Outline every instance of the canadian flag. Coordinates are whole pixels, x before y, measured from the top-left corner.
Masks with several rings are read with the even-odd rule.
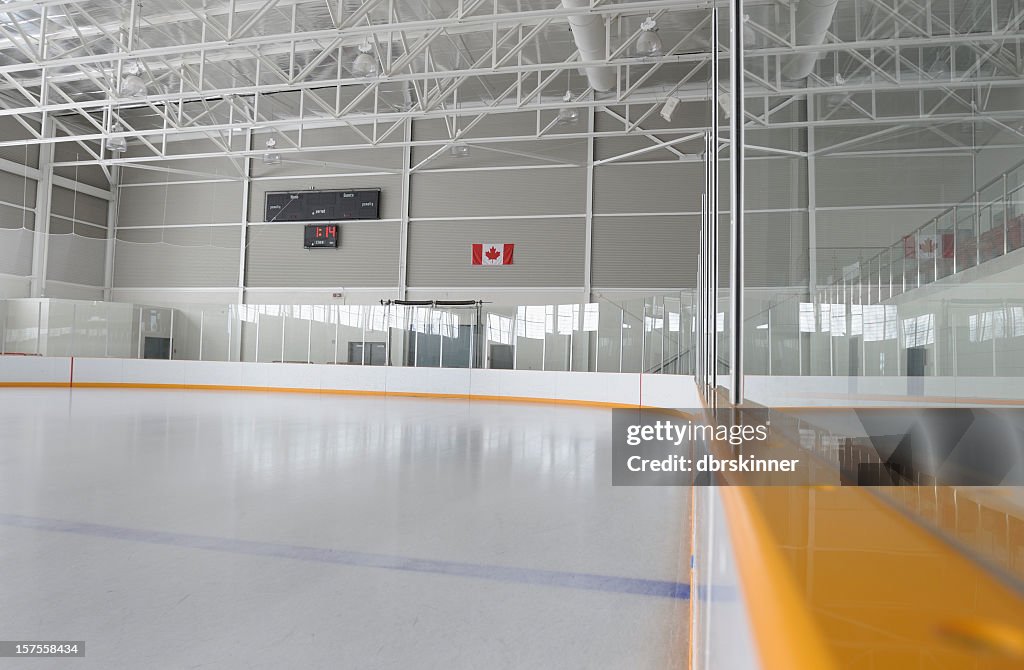
[[[513,264],[513,258],[514,244],[506,243],[478,243],[472,245],[472,265],[509,265]]]
[[[918,258],[929,260],[934,259],[939,246],[939,236],[934,234],[918,234],[917,246],[918,250]]]

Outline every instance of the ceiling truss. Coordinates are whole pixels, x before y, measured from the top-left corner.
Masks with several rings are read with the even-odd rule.
[[[670,95],[696,105],[708,101],[708,3],[695,0],[593,0],[588,8],[568,9],[554,0],[538,0],[513,9],[499,0],[455,0],[424,3],[447,11],[414,17],[400,0],[225,0],[204,9],[192,0],[128,4],[125,17],[96,11],[96,0],[42,0],[0,4],[0,116],[11,116],[25,132],[25,139],[0,141],[1,146],[75,141],[88,158],[59,164],[128,164],[213,155],[241,158],[260,153],[239,140],[251,130],[278,134],[283,154],[312,148],[304,134],[319,127],[345,127],[354,139],[329,148],[338,149],[416,145],[402,133],[410,119],[444,119],[448,138],[419,142],[441,151],[455,141],[499,143],[550,138],[564,139],[635,135],[683,160],[689,153],[682,146],[704,127],[677,111],[674,127],[647,131],[646,124]],[[864,139],[893,126],[930,126],[942,134],[942,124],[978,122],[1024,137],[1024,104],[1007,104],[1007,96],[1021,88],[1024,5],[1020,0],[972,0],[968,4],[921,0],[851,0],[822,45],[794,45],[795,2],[784,0],[750,0],[751,16],[747,23],[747,125],[753,129],[808,127],[808,122],[793,118],[794,102],[811,98],[818,107],[813,126],[863,126]],[[607,49],[603,60],[583,61],[567,35],[570,16],[593,13],[606,19]],[[614,131],[583,131],[557,123],[557,112],[565,106],[596,109],[619,124]],[[630,50],[642,19],[650,14],[664,26],[665,56],[637,58]],[[473,133],[488,116],[512,113],[534,115],[535,132],[483,137]],[[783,81],[781,62],[790,55],[808,51],[820,54],[813,74],[800,82]],[[616,90],[600,94],[586,86],[581,67],[614,67],[618,82]],[[381,73],[364,79],[348,70],[355,48],[369,43]],[[152,88],[143,99],[118,97],[127,66],[137,67]],[[169,151],[168,143],[185,135],[210,139],[214,152],[183,155]],[[104,142],[114,136],[128,137],[143,154],[112,157]],[[312,10],[328,12],[326,21],[311,29],[307,16]],[[856,139],[816,149],[823,154],[857,144]],[[43,134],[46,118],[54,118],[54,134]],[[763,151],[786,152],[784,148],[765,145]],[[630,159],[633,151],[603,162]],[[553,36],[566,44],[552,46]]]

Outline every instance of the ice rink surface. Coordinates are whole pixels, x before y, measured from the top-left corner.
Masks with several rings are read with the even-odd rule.
[[[687,643],[688,489],[611,486],[611,410],[526,404],[291,394],[137,390],[2,389],[0,398],[0,639],[86,640],[84,660],[0,660],[0,668],[655,668],[684,667]]]

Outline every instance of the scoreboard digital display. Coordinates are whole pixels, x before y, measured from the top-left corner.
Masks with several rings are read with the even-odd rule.
[[[338,248],[339,240],[339,229],[337,225],[333,224],[322,225],[310,224],[304,225],[304,246],[306,249],[321,248]]]
[[[273,192],[266,193],[265,222],[333,221],[350,220],[370,220],[379,219],[380,189],[363,189],[361,190],[340,190]]]

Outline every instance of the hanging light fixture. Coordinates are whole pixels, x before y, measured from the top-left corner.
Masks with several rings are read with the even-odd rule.
[[[126,73],[122,78],[119,94],[122,97],[141,98],[148,96],[148,87],[144,80],[139,76],[141,69],[139,64],[136,62],[126,67]]]
[[[263,156],[263,163],[267,165],[277,165],[281,163],[281,158],[280,154],[276,152],[276,140],[272,137],[267,139],[265,146],[267,150]]]
[[[112,136],[107,138],[107,147],[111,152],[118,153],[124,153],[127,149],[127,139],[122,136],[116,137]],[[111,133],[119,133],[124,131],[123,127],[119,122],[113,126]]]
[[[373,48],[368,39],[358,47],[359,53],[353,61],[351,67],[352,72],[357,76],[368,77],[378,74],[378,63],[376,58],[373,54]]]
[[[564,125],[568,125],[577,123],[579,119],[579,109],[575,107],[563,107],[559,109],[557,117],[557,123]],[[571,90],[567,90],[563,96],[563,101],[571,104],[573,96]]]
[[[658,28],[655,19],[649,15],[643,22],[640,27],[642,32],[637,38],[635,45],[636,55],[648,57],[660,56],[663,52],[663,45],[661,39],[657,33]]]
[[[459,142],[451,145],[450,150],[451,157],[459,158],[467,158],[470,154],[470,146],[464,143]]]

